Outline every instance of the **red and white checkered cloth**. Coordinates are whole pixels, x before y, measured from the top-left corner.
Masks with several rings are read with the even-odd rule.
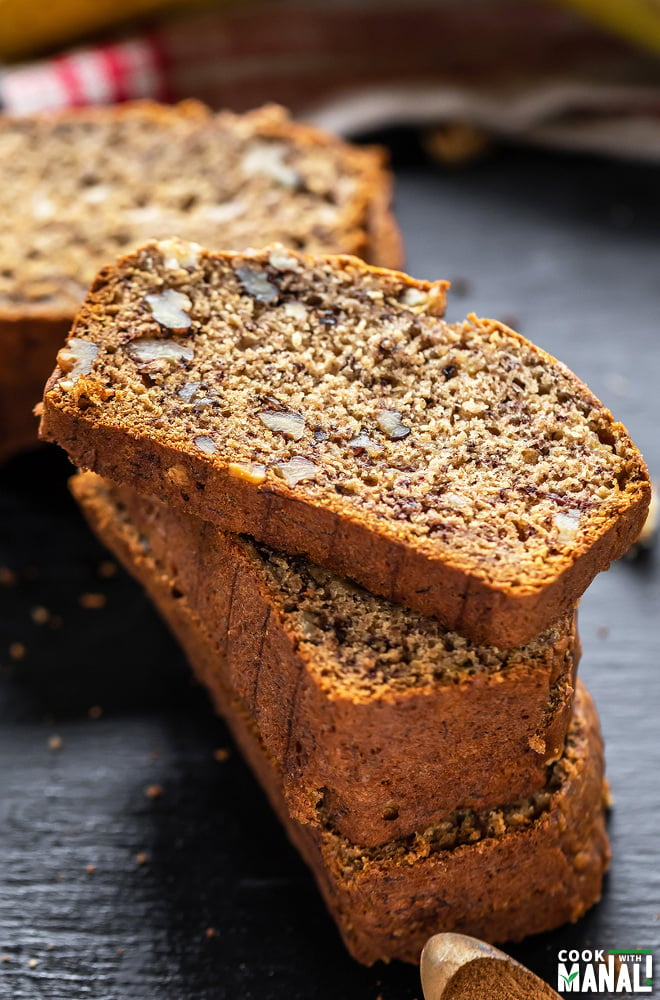
[[[117,43],[79,49],[50,59],[17,66],[5,71],[0,78],[0,99],[5,109],[16,114],[26,114],[36,111],[99,104],[111,104],[129,99],[148,98],[167,100],[170,96],[162,49],[156,36],[149,35]]]

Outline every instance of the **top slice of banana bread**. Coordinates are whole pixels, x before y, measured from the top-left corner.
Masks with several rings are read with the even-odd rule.
[[[441,320],[446,284],[417,281],[399,273],[372,268],[353,257],[314,257],[274,248],[244,254],[212,253],[184,244],[151,244],[104,269],[96,280],[45,391],[42,435],[63,445],[76,464],[278,548],[310,557],[392,600],[438,617],[444,625],[478,642],[507,646],[526,643],[574,603],[597,572],[624,552],[643,524],[650,493],[647,469],[624,428],[572,373],[550,356],[498,322],[471,317],[453,326]]]

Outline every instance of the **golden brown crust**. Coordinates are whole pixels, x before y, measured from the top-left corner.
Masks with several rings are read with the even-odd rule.
[[[571,728],[570,750],[562,761],[561,781],[552,791],[546,808],[532,821],[474,843],[434,852],[423,838],[403,841],[403,847],[385,845],[381,852],[363,848],[327,828],[305,824],[291,818],[284,791],[280,765],[265,746],[257,719],[231,689],[224,685],[217,663],[219,652],[186,599],[173,595],[166,576],[152,570],[154,564],[121,541],[122,529],[109,504],[96,509],[95,526],[125,560],[137,559],[131,570],[140,578],[184,647],[198,676],[206,683],[288,833],[312,871],[351,954],[365,964],[394,958],[417,963],[423,944],[432,933],[451,929],[493,941],[516,940],[578,919],[600,896],[603,875],[610,858],[604,823],[602,746],[595,709],[584,689],[579,689],[575,720]]]
[[[76,476],[70,485],[93,528],[135,576],[148,585],[159,572],[163,590],[181,595],[220,652],[214,663],[214,676],[205,678],[211,689],[227,687],[257,721],[264,746],[280,772],[290,813],[304,822],[323,822],[350,839],[371,846],[440,822],[458,808],[488,809],[503,801],[524,797],[545,785],[548,762],[558,759],[571,716],[574,676],[580,651],[574,624],[512,657],[503,658],[503,669],[453,675],[401,691],[381,684],[369,698],[337,680],[331,683],[283,609],[281,595],[273,588],[253,547],[241,539],[223,534],[213,525],[140,498],[127,489],[113,488],[90,473]]]

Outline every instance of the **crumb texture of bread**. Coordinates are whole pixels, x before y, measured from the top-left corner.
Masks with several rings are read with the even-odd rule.
[[[392,182],[382,149],[353,146],[312,128],[291,121],[282,107],[269,106],[241,115],[225,112],[215,114],[193,100],[169,107],[147,101],[21,117],[0,116],[0,260],[0,326],[4,352],[0,368],[0,458],[38,442],[32,411],[91,280],[104,263],[149,239],[176,236],[224,249],[242,249],[275,241],[294,248],[326,252],[355,253],[378,265],[400,266],[402,242],[390,207]]]
[[[71,488],[95,532],[147,588],[159,579],[162,590],[187,607],[215,650],[212,678],[201,677],[213,695],[218,688],[230,690],[245,715],[257,719],[262,743],[278,772],[289,812],[300,821],[333,829],[346,839],[373,847],[442,823],[454,824],[461,810],[465,827],[470,816],[505,801],[533,796],[547,785],[549,769],[562,753],[571,716],[579,645],[572,613],[525,647],[506,650],[476,646],[430,619],[380,599],[300,557],[289,556],[222,532],[213,525],[85,473],[72,479]]]
[[[471,317],[455,325],[442,321],[446,284],[416,281],[402,274],[369,267],[354,258],[314,257],[273,248],[246,254],[220,254],[154,242],[100,273],[45,393],[42,434],[64,446],[78,464],[265,543],[305,555],[392,600],[431,615],[477,642],[517,645],[526,642],[572,606],[598,570],[623,553],[640,529],[650,496],[648,473],[626,430],[566,367],[498,322]]]
[[[170,106],[144,101],[111,108],[94,108],[53,114],[0,118],[0,212],[5,222],[0,233],[0,258],[7,263],[0,272],[0,312],[75,314],[90,282],[104,262],[151,238],[179,237],[224,249],[240,249],[272,242],[322,252],[346,252],[369,256],[369,214],[372,198],[390,185],[380,150],[357,148],[314,129],[290,121],[283,108],[268,106],[240,116],[227,111],[215,114],[193,100]]]
[[[442,822],[372,847],[341,836],[319,813],[316,822],[302,822],[291,815],[279,763],[267,749],[257,715],[249,710],[218,667],[218,645],[203,627],[192,603],[177,592],[151,559],[149,540],[135,531],[140,547],[127,542],[126,517],[118,516],[116,505],[97,506],[96,529],[123,559],[142,582],[184,648],[198,677],[206,684],[292,840],[311,869],[351,955],[365,964],[394,959],[417,963],[424,943],[431,934],[450,929],[494,942],[517,940],[576,920],[600,898],[603,876],[609,863],[609,847],[604,824],[604,787],[602,743],[595,709],[584,687],[578,686],[575,708],[561,757],[549,768],[544,788],[518,801],[507,799],[493,810],[458,810]],[[80,500],[83,489],[91,490],[90,480],[82,476],[74,490]]]

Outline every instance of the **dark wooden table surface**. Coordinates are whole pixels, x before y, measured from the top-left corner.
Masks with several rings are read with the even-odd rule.
[[[278,827],[260,791],[142,593],[121,571],[108,578],[103,549],[88,534],[64,488],[69,467],[61,455],[45,449],[0,469],[0,566],[9,567],[17,579],[0,577],[0,997],[15,1000],[223,1000],[227,998],[270,1000],[411,1000],[422,997],[416,969],[398,964],[364,969],[349,959],[304,867]],[[442,171],[405,156],[398,167],[397,202],[412,274],[457,279],[451,309],[453,319],[472,309],[504,319],[574,368],[628,426],[656,475],[660,475],[660,209],[658,172],[649,168],[512,150],[460,171]],[[610,824],[614,855],[602,902],[583,921],[510,950],[554,984],[559,947],[654,948],[660,965],[660,569],[654,556],[635,562],[623,561],[594,583],[581,604],[582,672],[601,710],[614,803]],[[105,608],[82,607],[81,595],[102,594]],[[230,748],[229,760],[215,760],[215,750]],[[161,785],[161,797],[149,798],[145,789]]]

